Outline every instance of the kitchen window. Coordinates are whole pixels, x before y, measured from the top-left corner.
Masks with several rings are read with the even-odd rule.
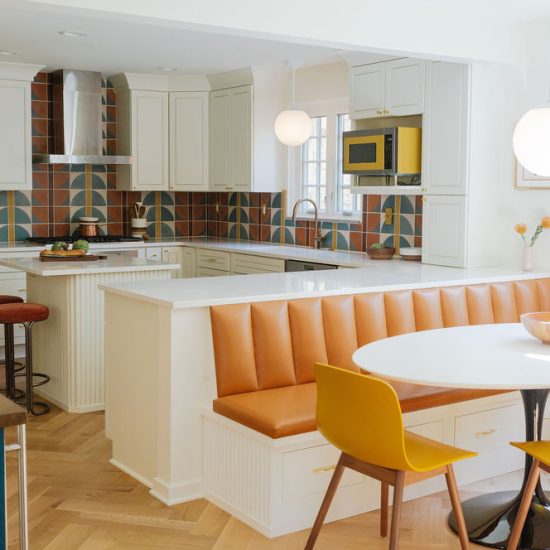
[[[289,194],[289,213],[295,201],[301,198],[313,199],[319,208],[319,217],[327,219],[358,220],[361,215],[361,195],[352,193],[352,175],[341,174],[342,156],[342,133],[352,128],[346,105],[322,104],[303,108],[311,117],[312,130],[310,138],[300,147],[292,150],[294,177],[290,176],[292,183]],[[306,217],[313,215],[313,209],[310,203],[301,203],[300,215]]]

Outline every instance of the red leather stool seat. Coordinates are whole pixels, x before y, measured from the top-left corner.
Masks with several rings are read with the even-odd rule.
[[[0,295],[0,304],[22,303],[25,301],[24,300],[18,296],[6,295]]]
[[[11,324],[31,322],[36,322],[46,320],[49,316],[49,311],[48,307],[40,304],[24,303],[10,303],[0,305],[0,323],[5,324]]]

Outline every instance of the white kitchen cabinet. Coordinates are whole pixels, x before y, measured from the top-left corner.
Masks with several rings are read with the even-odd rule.
[[[425,68],[425,61],[406,58],[354,67],[350,68],[350,118],[355,119],[361,119],[392,116],[399,116],[421,114],[424,110]]]
[[[207,273],[211,270],[217,271],[222,275],[230,275],[230,253],[223,251],[207,249],[197,249],[196,256],[197,276],[205,276],[202,274]]]
[[[216,191],[252,191],[252,119],[253,97],[251,84],[210,92],[210,189]]]
[[[144,191],[167,190],[169,185],[169,100],[167,92],[124,89],[117,92],[117,120],[118,124],[117,151],[119,155],[130,155],[134,161],[131,165],[117,165],[117,189],[124,190],[140,190]]]
[[[179,247],[164,247],[161,251],[161,258],[164,263],[169,263],[178,264],[179,268],[171,271],[172,278],[183,278],[182,269],[182,249]]]
[[[426,72],[426,109],[423,119],[423,130],[422,187],[427,189],[429,194],[438,194],[465,195],[468,190],[468,147],[469,107],[469,92],[470,70],[469,65],[443,62],[428,62]]]
[[[285,260],[281,259],[248,254],[234,253],[231,253],[231,274],[238,274],[243,275],[261,273],[280,273],[285,271]]]
[[[150,247],[146,248],[146,256],[145,256],[147,260],[159,261],[159,263],[162,259],[162,248],[160,247]]]
[[[425,263],[454,267],[465,267],[466,263],[467,200],[467,196],[439,195],[430,195],[423,197],[422,260]]]
[[[169,92],[170,180],[170,190],[179,191],[208,191],[208,92]]]
[[[191,247],[181,247],[181,278],[191,278],[196,276],[196,249]]]
[[[0,80],[0,190],[32,189],[32,155],[31,132],[31,82],[8,80]]]
[[[372,118],[384,115],[383,114],[385,99],[385,62],[354,67],[350,68],[350,117],[354,119]]]

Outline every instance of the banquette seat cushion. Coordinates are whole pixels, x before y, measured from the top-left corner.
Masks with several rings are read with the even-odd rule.
[[[375,340],[415,331],[476,324],[518,322],[520,314],[530,311],[550,310],[550,278],[523,281],[351,295],[246,304],[211,306],[211,318],[218,395],[213,404],[214,411],[274,439],[315,430],[316,389],[312,365],[321,362],[357,371],[351,356],[357,348]],[[394,383],[404,413],[492,395],[502,392],[454,389]],[[440,363],[445,369],[445,357]]]

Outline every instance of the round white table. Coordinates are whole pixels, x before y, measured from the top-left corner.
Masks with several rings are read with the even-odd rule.
[[[527,333],[521,324],[480,325],[448,328],[410,333],[373,342],[358,349],[352,359],[359,367],[385,379],[441,387],[505,390],[521,390],[524,405],[527,440],[540,439],[544,409],[550,388],[550,346],[542,343]],[[506,548],[507,542],[531,463],[530,457],[526,456],[524,482],[519,493],[512,492],[492,493],[473,498],[463,503],[465,517],[471,542],[494,548]],[[522,537],[522,549],[550,549],[550,502],[539,483],[535,490],[531,507]],[[451,528],[456,528],[452,513],[449,520]]]

